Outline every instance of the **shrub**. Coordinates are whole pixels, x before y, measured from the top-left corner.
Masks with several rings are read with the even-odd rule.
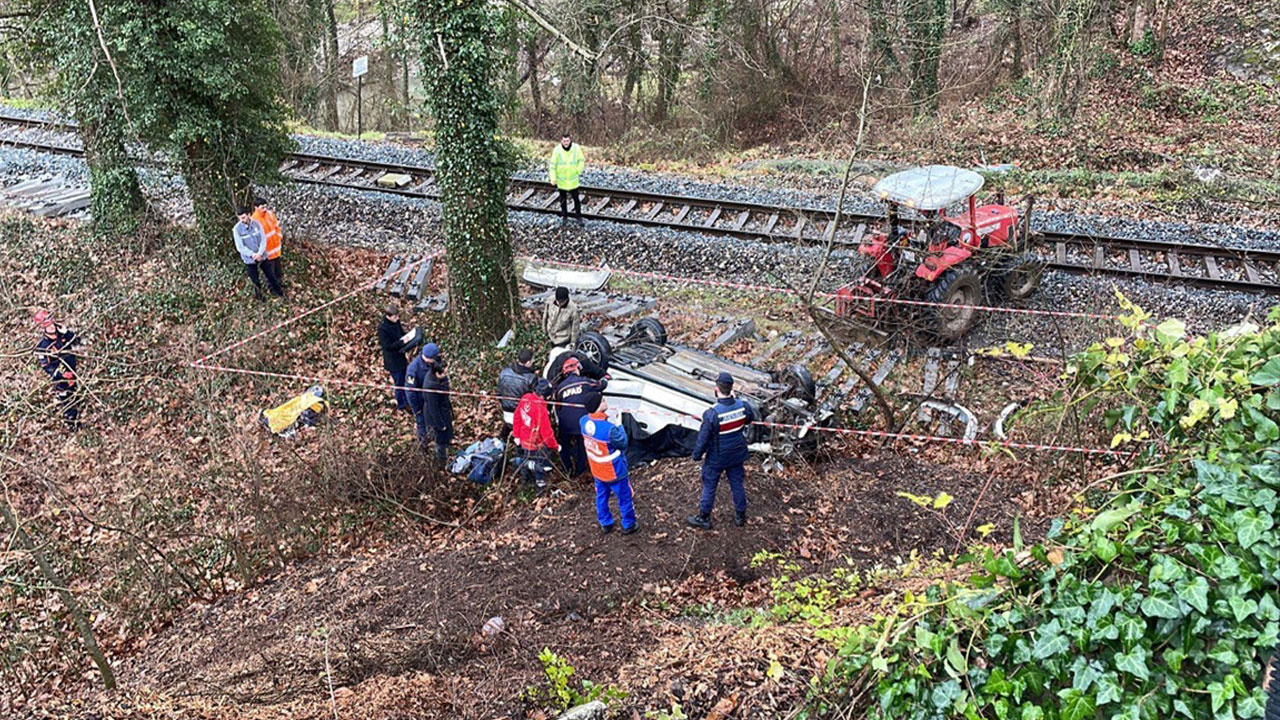
[[[1273,519],[1280,495],[1280,308],[1272,311],[1266,327],[1243,326],[1191,340],[1177,320],[1150,326],[1141,310],[1130,305],[1129,336],[1098,343],[1071,360],[1060,410],[1074,409],[1108,427],[1115,447],[1134,447],[1139,469],[1115,474],[1101,501],[1054,522],[1045,542],[1029,548],[979,549],[955,560],[969,574],[967,580],[933,584],[919,595],[907,594],[883,617],[848,634],[807,712],[818,717],[861,697],[878,718],[989,718],[1026,720],[1262,718],[1264,695],[1257,685],[1265,655],[1280,642],[1280,610],[1273,596],[1280,573],[1280,531]]]

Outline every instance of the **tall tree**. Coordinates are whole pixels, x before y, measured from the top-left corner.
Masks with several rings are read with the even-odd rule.
[[[133,7],[134,13],[116,29],[129,67],[124,76],[126,97],[135,98],[136,114],[143,137],[154,148],[168,150],[176,157],[191,197],[198,230],[210,249],[226,243],[236,205],[251,201],[252,183],[277,180],[279,163],[291,147],[278,87],[281,34],[264,0],[123,0],[116,5]]]
[[[501,101],[495,85],[500,54],[498,9],[483,0],[413,0],[410,5],[415,19],[428,107],[435,121],[438,183],[441,189],[443,229],[448,270],[451,314],[460,338],[480,346],[497,340],[514,324],[518,299],[505,200],[514,154],[508,142],[499,136]]]
[[[117,80],[120,70],[111,54],[108,29],[126,18],[119,3],[110,6],[60,0],[37,0],[29,6],[31,23],[24,48],[34,62],[53,69],[50,90],[57,105],[65,109],[78,124],[90,177],[92,228],[99,237],[117,239],[132,236],[138,228],[145,206],[134,164],[127,152],[125,140],[134,136],[133,128],[128,126],[128,104],[123,87]]]
[[[916,114],[932,114],[938,110],[940,93],[939,76],[940,61],[949,18],[946,0],[905,0],[903,12],[909,40],[910,84],[910,95]]]

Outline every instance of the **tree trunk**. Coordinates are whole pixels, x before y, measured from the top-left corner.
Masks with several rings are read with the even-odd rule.
[[[519,304],[505,201],[514,152],[498,135],[501,104],[495,83],[497,54],[500,50],[496,10],[485,2],[458,6],[453,0],[414,0],[412,4],[418,27],[418,46],[422,55],[427,102],[436,124],[438,184],[441,190],[442,221],[447,262],[451,313],[458,341],[477,351],[490,346],[515,325]]]
[[[1008,0],[1007,8],[1012,59],[1011,77],[1015,80],[1021,79],[1025,73],[1024,60],[1023,28],[1022,23],[1023,0]]]
[[[899,64],[894,48],[894,43],[889,34],[889,17],[884,0],[868,0],[867,7],[870,40],[874,55],[878,55],[887,69],[896,70]]]
[[[136,170],[125,148],[124,118],[109,94],[104,94],[96,117],[88,117],[86,112],[77,118],[90,177],[92,226],[95,236],[114,241],[132,236],[137,232],[145,206]]]
[[[47,583],[57,591],[72,618],[86,650],[102,675],[104,687],[108,690],[116,688],[116,679],[108,661],[97,643],[92,628],[78,602],[56,571],[48,562],[38,545],[34,543],[19,522],[6,502],[0,498],[0,513],[21,545],[31,553]]]
[[[182,163],[182,173],[192,205],[197,230],[202,240],[203,250],[211,256],[224,257],[238,206],[251,204],[251,185],[243,175],[228,172],[226,162],[212,143],[191,143],[186,146]]]
[[[671,28],[668,23],[663,23],[658,38],[657,74],[658,86],[654,110],[654,123],[663,124],[669,119],[671,109],[674,104],[680,81],[685,47],[685,30],[678,28]],[[668,16],[671,10],[667,9]]]
[[[384,5],[379,5],[382,39],[382,63],[384,71],[384,91],[383,105],[386,109],[386,117],[384,121],[386,127],[394,129],[399,127],[395,117],[399,114],[396,109],[395,74],[394,55],[392,51],[394,44],[391,36],[389,20],[387,16],[387,11]]]
[[[911,82],[910,95],[917,115],[936,113],[939,105],[939,68],[943,43],[948,25],[946,0],[909,0],[905,7],[910,45]]]
[[[524,46],[527,62],[530,93],[533,109],[533,127],[535,134],[541,132],[544,115],[544,109],[538,72],[540,61],[536,35],[531,35]]]
[[[334,9],[334,0],[326,0],[325,6],[327,25],[327,30],[325,38],[326,116],[326,129],[337,131],[339,127],[338,97],[340,85],[338,37],[337,24]]]

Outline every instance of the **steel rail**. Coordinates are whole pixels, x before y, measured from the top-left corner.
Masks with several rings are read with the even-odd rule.
[[[1200,243],[1161,241],[1097,234],[1032,229],[1031,252],[1049,268],[1077,274],[1127,276],[1155,282],[1209,288],[1280,294],[1280,251],[1218,246]],[[584,185],[580,189],[583,218],[717,235],[774,243],[821,244],[833,230],[838,244],[851,248],[857,226],[884,220],[883,214],[845,212],[837,229],[834,210],[757,203]],[[300,152],[289,155],[280,168],[281,175],[292,182],[383,193],[439,201],[440,193],[432,167]],[[84,155],[71,136],[74,125],[10,116],[0,112],[0,144],[66,155]],[[506,201],[510,210],[558,215],[558,194],[552,183],[513,176]],[[32,130],[59,133],[59,141],[29,136]]]

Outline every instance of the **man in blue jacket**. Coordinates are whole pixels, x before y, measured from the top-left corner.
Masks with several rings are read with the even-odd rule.
[[[408,367],[405,380],[410,408],[414,414],[418,440],[424,451],[433,443],[438,466],[442,469],[446,467],[449,447],[453,436],[452,426],[453,420],[449,383],[445,370],[446,364],[436,343],[426,343],[419,356]]]
[[[580,429],[591,471],[595,480],[597,517],[603,533],[608,535],[614,528],[614,519],[609,506],[610,494],[617,494],[623,536],[631,534],[638,530],[634,508],[632,491],[629,480],[629,472],[625,453],[629,440],[624,429],[606,418],[607,405],[601,393],[590,393],[583,397],[583,404],[587,413],[580,418]]]
[[[711,528],[710,518],[720,477],[727,474],[735,510],[735,526],[745,526],[747,501],[744,484],[745,474],[744,466],[748,453],[748,445],[745,434],[746,427],[756,419],[751,407],[733,395],[733,377],[726,372],[720,372],[716,381],[717,403],[704,412],[699,433],[692,455],[695,461],[704,460],[701,473],[702,491],[698,514],[687,518],[686,523],[691,527],[706,530]]]

